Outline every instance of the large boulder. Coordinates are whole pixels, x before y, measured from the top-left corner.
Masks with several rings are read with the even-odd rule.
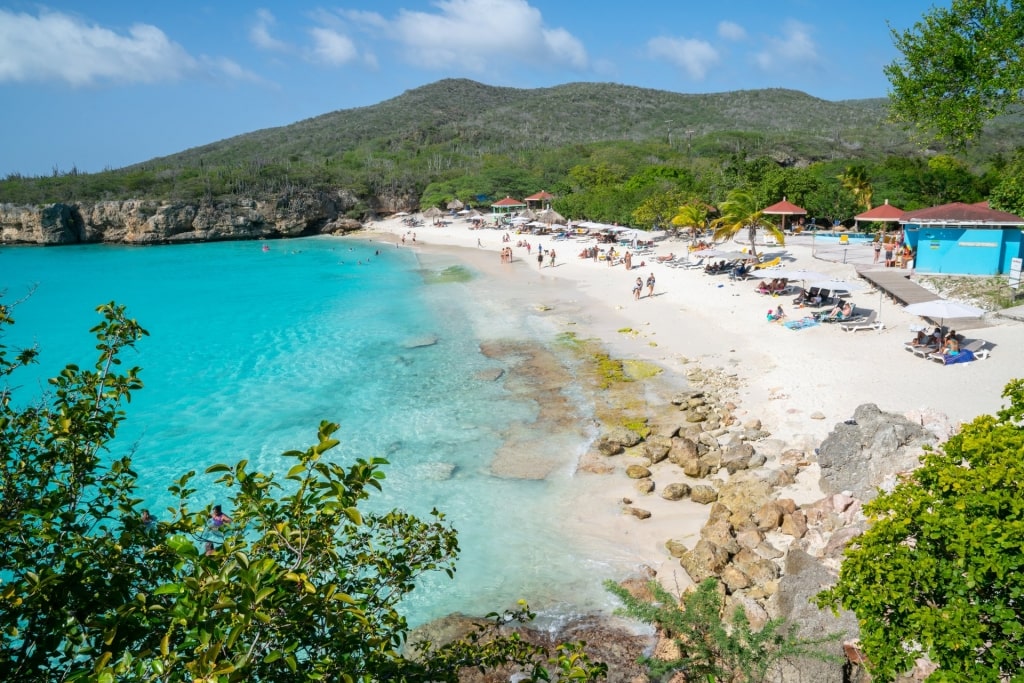
[[[698,583],[710,577],[717,577],[728,563],[729,559],[729,554],[727,550],[703,538],[701,538],[693,549],[683,554],[680,560],[680,564],[694,582]]]
[[[810,639],[819,639],[832,634],[838,634],[838,638],[820,646],[824,651],[838,658],[838,662],[826,662],[810,659],[798,659],[786,665],[783,680],[804,680],[819,683],[843,683],[850,679],[844,678],[845,659],[842,642],[857,639],[859,631],[855,615],[851,612],[843,610],[835,617],[829,609],[821,610],[810,601],[819,592],[833,585],[838,577],[810,555],[798,549],[791,549],[786,558],[783,575],[772,605],[775,616],[785,619],[787,623],[796,625],[798,636]]]
[[[894,483],[896,474],[914,469],[918,466],[923,446],[936,444],[937,439],[930,431],[900,415],[883,412],[875,404],[864,404],[856,408],[853,419],[837,425],[820,446],[817,459],[820,467],[820,487],[827,495],[849,490],[857,498],[868,501],[876,497],[879,488]]]

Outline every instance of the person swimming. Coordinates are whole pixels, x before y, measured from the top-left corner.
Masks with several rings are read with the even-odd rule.
[[[218,504],[213,507],[210,517],[212,527],[215,529],[219,529],[232,521],[230,517],[225,514],[222,510],[222,506]]]

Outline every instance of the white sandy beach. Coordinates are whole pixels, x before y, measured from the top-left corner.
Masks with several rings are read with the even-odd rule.
[[[791,305],[793,295],[775,298],[755,293],[756,280],[742,282],[654,263],[650,254],[634,259],[634,270],[576,257],[584,246],[572,240],[555,242],[550,236],[511,235],[515,262],[501,265],[502,231],[490,229],[473,230],[461,219],[439,228],[428,224],[411,229],[396,218],[369,224],[368,231],[384,234],[389,241],[415,231],[416,243],[407,238],[404,248],[451,251],[472,263],[494,265],[485,272],[520,285],[534,285],[532,305],[551,306],[551,313],[579,326],[578,332],[601,339],[616,356],[649,360],[672,372],[683,372],[688,362],[721,369],[739,378],[739,418],[759,418],[773,438],[813,448],[840,422],[850,418],[858,405],[873,402],[886,411],[907,413],[941,427],[945,415],[952,426],[1000,409],[1002,390],[1008,380],[1023,373],[1017,353],[1024,345],[1024,324],[987,315],[987,326],[969,332],[967,336],[984,338],[995,345],[990,358],[946,367],[914,356],[902,347],[913,336],[910,327],[927,323],[881,296],[867,283],[849,298],[861,309],[876,310],[885,327],[882,331],[843,332],[838,325],[822,325],[796,330],[765,321],[766,311],[781,303],[791,320],[808,313]],[[626,477],[615,477],[600,499],[573,512],[581,521],[596,514],[604,516],[603,532],[617,552],[635,556],[636,561],[677,575],[681,571],[662,546],[667,538],[695,538],[706,517],[703,506],[685,502],[692,515],[654,495],[641,503],[654,514],[644,522],[620,514],[611,501],[636,495]],[[784,247],[761,247],[772,254],[784,251],[784,267],[811,269],[842,280],[857,281],[853,265],[814,258],[808,245],[788,244]],[[791,493],[800,504],[819,498],[813,467],[798,479],[801,489]],[[631,290],[638,275],[645,279],[653,272],[656,278],[655,296],[634,300]],[[536,244],[557,249],[556,267],[537,268]],[[656,254],[686,253],[686,243],[666,239],[655,246]],[[526,239],[535,247],[531,257],[515,244]],[[869,246],[858,246],[866,253],[853,255],[870,261]],[[359,233],[357,238],[378,238],[373,234]]]

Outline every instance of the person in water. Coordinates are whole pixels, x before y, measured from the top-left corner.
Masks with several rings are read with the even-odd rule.
[[[214,506],[211,515],[211,524],[214,529],[218,529],[231,522],[231,518],[222,511],[222,508],[220,504]]]

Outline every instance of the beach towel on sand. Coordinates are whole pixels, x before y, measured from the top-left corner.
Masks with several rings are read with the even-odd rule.
[[[954,354],[948,354],[943,356],[943,363],[946,365],[971,361],[975,359],[974,353],[972,351],[964,349]]]
[[[793,330],[797,330],[818,325],[818,321],[811,317],[805,317],[805,318],[784,322],[783,325],[788,328]]]

